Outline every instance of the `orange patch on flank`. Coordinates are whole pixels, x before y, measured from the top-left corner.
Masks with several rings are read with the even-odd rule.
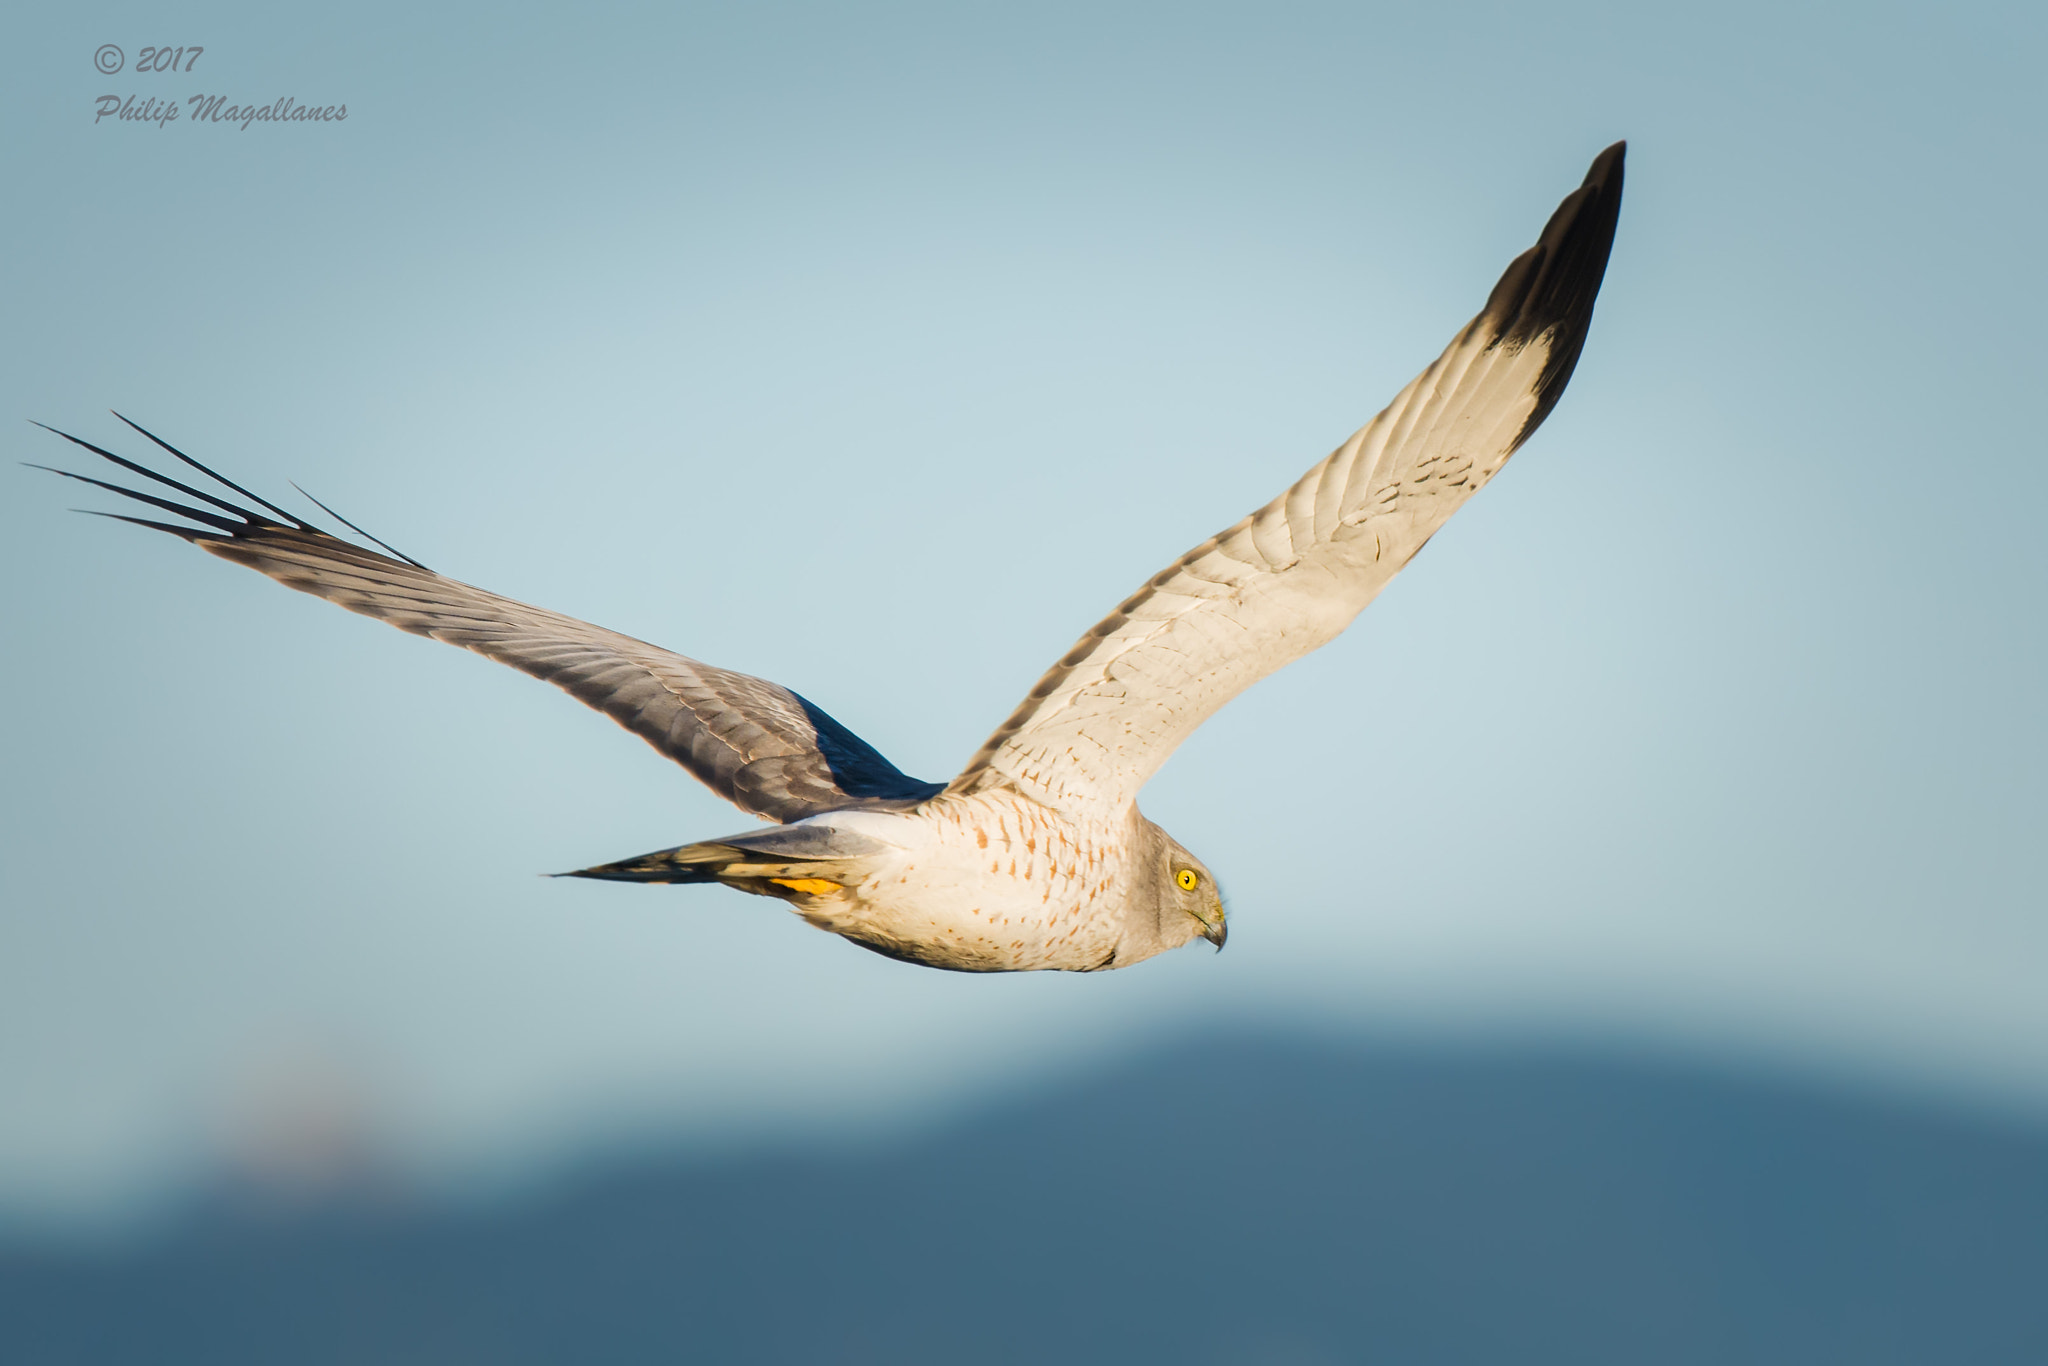
[[[985,849],[988,844],[988,838],[984,829],[977,826],[975,830],[978,847]]]
[[[809,895],[828,895],[842,890],[841,884],[822,879],[810,878],[786,879],[772,877],[769,881]]]

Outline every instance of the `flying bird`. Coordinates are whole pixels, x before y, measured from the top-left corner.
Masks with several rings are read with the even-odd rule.
[[[784,901],[806,921],[894,959],[965,972],[1123,968],[1201,937],[1222,948],[1228,931],[1223,900],[1209,867],[1139,812],[1135,796],[1164,760],[1212,713],[1249,685],[1334,638],[1533,433],[1562,395],[1585,341],[1619,216],[1625,143],[1602,151],[1580,187],[1561,202],[1536,244],[1509,264],[1474,321],[1378,415],[1270,503],[1192,549],[1133,591],[1059,659],[950,783],[915,780],[807,699],[764,679],[718,668],[567,616],[525,605],[440,575],[319,505],[378,550],[332,535],[223,477],[131,422],[132,429],[236,498],[217,495],[59,431],[65,438],[189,502],[56,470],[178,517],[178,522],[105,514],[182,537],[210,553],[404,630],[466,648],[552,683],[632,731],[744,811],[772,825],[565,874],[646,883],[716,883]]]

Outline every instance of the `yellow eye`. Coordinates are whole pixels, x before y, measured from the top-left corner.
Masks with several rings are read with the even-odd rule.
[[[1176,882],[1181,889],[1191,891],[1197,887],[1200,881],[1199,877],[1192,869],[1181,869],[1176,876]]]

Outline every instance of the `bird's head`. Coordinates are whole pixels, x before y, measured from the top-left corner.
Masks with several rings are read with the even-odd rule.
[[[1227,920],[1219,886],[1207,866],[1156,825],[1141,816],[1143,854],[1135,865],[1138,884],[1131,899],[1132,923],[1127,938],[1155,940],[1144,956],[1181,946],[1200,935],[1221,950],[1227,939]]]

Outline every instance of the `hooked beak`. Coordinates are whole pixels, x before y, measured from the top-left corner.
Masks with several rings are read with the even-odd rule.
[[[1227,919],[1219,910],[1213,922],[1205,919],[1199,921],[1203,926],[1202,937],[1212,943],[1219,952],[1224,948],[1228,936]]]

